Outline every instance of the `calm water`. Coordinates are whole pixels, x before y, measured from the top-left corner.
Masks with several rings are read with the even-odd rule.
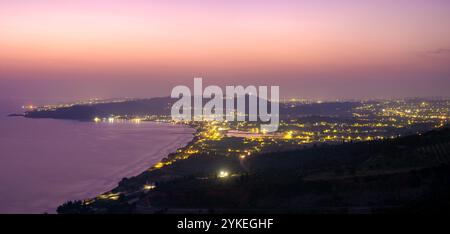
[[[184,145],[192,139],[193,130],[181,126],[153,123],[98,123],[93,123],[61,120],[43,119],[27,119],[20,117],[4,117],[10,112],[20,112],[21,101],[0,101],[0,213],[30,213],[55,212],[56,207],[65,201],[92,197],[114,188],[123,177],[129,177],[138,174],[151,166],[169,153]]]

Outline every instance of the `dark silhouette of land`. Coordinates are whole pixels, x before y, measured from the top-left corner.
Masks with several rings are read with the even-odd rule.
[[[98,199],[92,202],[69,202],[57,208],[59,213],[201,213],[209,212],[220,213],[401,213],[449,213],[450,206],[450,129],[446,127],[425,133],[393,139],[335,145],[324,145],[297,150],[256,155],[243,162],[238,158],[212,154],[200,154],[185,160],[181,160],[161,169],[145,172],[138,176],[123,180],[114,191],[122,194],[116,199]],[[224,168],[229,171],[230,176],[221,179],[216,172]],[[156,187],[149,191],[142,191],[142,186],[150,182]]]

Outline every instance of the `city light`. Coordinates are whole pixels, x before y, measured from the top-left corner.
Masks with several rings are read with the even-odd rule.
[[[287,140],[291,140],[293,137],[293,132],[291,131],[289,131],[285,133],[283,137],[283,139]]]
[[[143,189],[148,191],[149,190],[155,189],[157,187],[153,184],[148,184],[144,185]]]
[[[98,197],[100,199],[118,200],[120,196],[120,193],[105,193],[107,194],[103,194]]]
[[[229,172],[225,171],[220,171],[218,174],[218,178],[227,178],[229,176]]]
[[[160,162],[156,164],[155,163],[154,168],[159,169],[163,167],[164,165],[164,163]]]

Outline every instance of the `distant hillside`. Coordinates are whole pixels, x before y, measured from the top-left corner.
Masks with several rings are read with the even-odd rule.
[[[131,116],[154,115],[166,115],[170,114],[170,108],[174,100],[167,97],[163,98],[158,98],[135,100],[120,102],[105,103],[88,105],[76,105],[69,107],[60,108],[53,110],[31,111],[28,112],[24,115],[29,118],[47,118],[66,119],[89,120],[93,119],[95,117],[107,117],[111,115],[118,115],[123,116],[127,115]]]
[[[309,116],[313,115],[324,116],[334,116],[351,117],[351,110],[361,104],[357,102],[326,102],[324,103],[320,103],[304,104],[298,105],[294,107],[290,107],[289,105],[280,105],[280,114],[284,115],[297,116]]]
[[[169,97],[161,97],[159,98],[143,99],[120,102],[116,102],[96,104],[76,105],[69,107],[64,107],[53,110],[37,110],[26,112],[24,117],[33,118],[48,118],[65,119],[86,120],[90,120],[96,117],[107,117],[111,115],[120,116],[166,115],[170,115],[172,105],[178,99],[172,99]],[[322,116],[351,116],[350,111],[359,103],[349,102],[334,102],[330,103],[323,103],[305,104],[294,107],[289,106],[284,104],[280,104],[280,114],[284,116],[309,116],[313,115]],[[247,96],[246,101],[246,110],[248,114],[249,101]],[[209,99],[204,99],[203,104],[205,104]],[[235,102],[235,108],[237,105],[236,100]],[[224,108],[226,105],[224,101]],[[270,104],[268,110],[270,111]]]

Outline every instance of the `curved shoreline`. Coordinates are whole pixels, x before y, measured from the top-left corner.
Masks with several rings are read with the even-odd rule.
[[[143,121],[142,124],[153,124],[157,126],[164,126],[165,128],[176,127],[183,127],[179,129],[187,129],[194,130],[193,132],[189,132],[167,133],[169,135],[192,135],[190,136],[177,136],[172,140],[167,142],[167,144],[162,144],[165,146],[155,152],[150,154],[160,159],[155,160],[150,166],[144,166],[137,170],[138,165],[146,165],[149,161],[153,161],[151,158],[143,159],[138,162],[134,162],[125,168],[121,168],[117,169],[115,174],[119,174],[124,175],[109,182],[108,181],[108,185],[104,185],[110,188],[103,190],[97,190],[97,192],[92,192],[87,196],[82,196],[83,193],[89,193],[87,192],[80,192],[79,199],[83,201],[90,201],[95,200],[105,194],[110,193],[119,187],[120,183],[125,179],[130,179],[138,176],[154,167],[154,165],[166,160],[169,160],[170,155],[176,154],[177,151],[186,147],[195,142],[195,135],[197,132],[193,127],[187,124],[176,124],[179,126],[174,126],[175,124],[167,122],[161,121]],[[58,204],[51,210],[45,211],[51,213],[57,213],[57,208],[65,202],[72,200],[68,198],[63,201],[64,202]],[[189,141],[187,137],[192,137]],[[82,121],[85,122],[91,122],[89,121]]]
[[[117,187],[122,178],[126,177],[130,178],[138,175],[180,148],[184,147],[192,141],[195,131],[187,125],[182,126],[164,122],[143,122],[139,125],[134,123],[114,124],[83,121],[45,118],[40,119],[18,118],[8,118],[6,114],[1,116],[2,139],[1,143],[2,179],[3,188],[1,192],[3,199],[0,203],[0,210],[5,213],[56,213],[57,207],[68,200],[92,198]],[[17,175],[10,178],[5,175]]]
[[[113,194],[115,190],[119,189],[120,185],[124,179],[130,179],[138,177],[143,174],[149,171],[161,169],[156,167],[157,164],[162,163],[164,164],[171,161],[175,161],[176,159],[176,155],[179,151],[183,151],[191,146],[198,140],[197,135],[200,131],[200,129],[190,124],[180,123],[175,123],[177,124],[161,121],[143,121],[145,122],[156,123],[160,123],[172,125],[180,125],[186,128],[188,128],[194,130],[192,134],[192,139],[185,144],[177,148],[172,152],[169,153],[163,157],[157,162],[155,163],[150,167],[149,167],[145,170],[133,176],[129,177],[124,177],[121,181],[117,182],[115,187],[102,193],[90,198],[86,198],[82,201],[89,203],[94,201],[105,195],[109,194]],[[143,183],[142,186],[144,185]]]

